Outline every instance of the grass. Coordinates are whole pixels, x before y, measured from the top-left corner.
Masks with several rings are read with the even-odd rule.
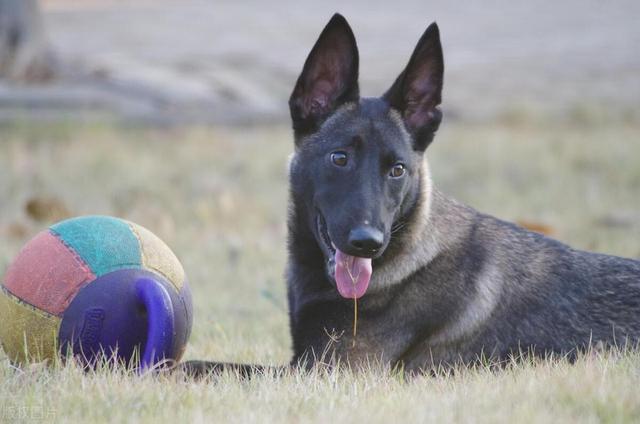
[[[225,374],[213,383],[183,381],[172,376],[140,377],[122,372],[99,371],[88,375],[72,365],[54,370],[38,368],[21,372],[5,369],[0,374],[4,379],[2,405],[25,405],[30,412],[39,408],[63,421],[104,422],[196,422],[334,422],[363,421],[375,423],[400,422],[607,422],[636,422],[640,416],[640,404],[635,389],[640,378],[639,354],[613,355],[586,357],[571,366],[559,360],[520,364],[498,373],[486,369],[462,370],[451,376],[407,379],[373,368],[360,373],[345,371],[315,371],[308,375],[288,373],[276,379],[271,376],[258,377],[249,381],[241,381],[233,374]]]
[[[287,127],[148,129],[120,128],[113,126],[60,124],[43,126],[12,126],[0,130],[0,274],[26,241],[50,223],[67,215],[114,214],[141,224],[155,232],[173,248],[187,271],[195,301],[194,329],[186,357],[283,365],[291,355],[283,274],[285,259],[286,159],[293,146]],[[585,356],[572,366],[559,359],[522,363],[497,373],[486,369],[458,369],[454,376],[406,379],[377,367],[362,371],[290,373],[276,379],[264,375],[246,383],[227,373],[214,383],[189,382],[170,376],[134,376],[122,370],[84,373],[72,365],[48,367],[34,365],[18,371],[0,358],[0,421],[20,421],[20,414],[62,422],[243,421],[288,422],[362,421],[374,422],[417,421],[631,422],[640,419],[640,353],[633,352]],[[640,258],[640,146],[638,121],[533,123],[520,118],[491,123],[446,123],[428,153],[435,182],[445,192],[481,210],[505,219],[545,225],[556,237],[576,247]]]

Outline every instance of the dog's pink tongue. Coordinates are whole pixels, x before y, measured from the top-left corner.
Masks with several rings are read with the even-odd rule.
[[[369,258],[355,257],[342,252],[336,248],[335,261],[335,278],[338,290],[341,296],[352,299],[362,297],[365,293],[368,287],[372,273],[372,260]]]

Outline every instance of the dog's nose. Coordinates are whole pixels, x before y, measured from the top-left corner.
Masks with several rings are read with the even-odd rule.
[[[372,227],[366,226],[362,226],[353,229],[350,231],[348,241],[351,247],[363,253],[376,253],[382,246],[384,242],[384,234],[380,231]]]

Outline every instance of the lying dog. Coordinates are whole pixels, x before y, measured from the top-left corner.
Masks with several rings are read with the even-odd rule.
[[[291,365],[312,364],[322,355],[354,366],[373,359],[411,372],[486,359],[501,361],[524,352],[536,355],[558,354],[572,357],[596,343],[606,346],[636,344],[640,337],[640,261],[575,250],[559,242],[483,214],[444,196],[433,186],[424,153],[432,141],[442,116],[440,109],[444,65],[438,27],[432,23],[420,39],[405,69],[381,98],[360,98],[358,84],[358,52],[354,36],[346,20],[337,14],[329,21],[308,57],[289,101],[295,137],[295,150],[290,163],[289,256],[287,274],[289,311],[294,354]],[[188,371],[195,374],[231,367],[247,373],[251,366],[194,361],[184,364]],[[359,309],[357,335],[353,331],[355,306]]]

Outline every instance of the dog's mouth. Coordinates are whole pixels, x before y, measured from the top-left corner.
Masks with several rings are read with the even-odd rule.
[[[318,213],[316,221],[317,228],[317,232],[321,241],[322,249],[327,259],[327,274],[335,281],[339,294],[345,298],[353,299],[362,297],[366,292],[368,288],[372,273],[372,259],[368,258],[353,256],[343,252],[333,243],[329,234],[326,222],[322,214]]]

